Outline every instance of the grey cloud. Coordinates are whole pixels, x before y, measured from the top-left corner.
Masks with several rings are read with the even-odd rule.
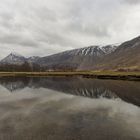
[[[44,35],[41,37],[41,35],[38,39],[39,41],[47,43],[50,45],[57,45],[58,44],[62,46],[68,46],[66,47],[70,46],[74,46],[75,44],[76,43],[72,41],[74,40],[72,40],[62,33],[60,33],[53,31],[51,32],[47,31],[45,32],[46,31],[40,33]]]
[[[7,53],[12,50],[20,52],[22,49],[21,53],[25,53],[22,55],[47,55],[55,53],[66,50],[72,48],[77,48],[90,45],[102,44],[115,43],[124,41],[139,35],[140,29],[139,31],[140,19],[140,13],[138,5],[139,0],[120,0],[116,1],[108,0],[62,0],[58,2],[57,0],[7,0],[0,0],[1,4],[0,15],[0,45],[5,47],[0,47],[4,50],[2,51]]]
[[[45,7],[42,7],[38,9],[34,9],[35,14],[39,16],[37,17],[41,19],[39,20],[42,20],[42,22],[45,20],[53,22],[56,22],[57,20],[57,14],[51,10],[44,6]]]
[[[109,36],[109,32],[108,27],[105,27],[102,25],[94,23],[90,24],[92,23],[88,23],[88,25],[80,24],[77,22],[74,23],[73,21],[71,24],[70,22],[67,26],[67,29],[71,31],[80,33],[81,34],[86,34],[87,36],[91,36],[102,37],[100,38],[104,37],[108,37]]]
[[[140,0],[122,0],[126,3],[131,4],[139,4],[140,2]]]
[[[25,37],[23,38],[17,35],[5,35],[7,36],[0,37],[0,43],[7,44],[11,45],[10,44],[25,46],[32,47],[30,46],[34,47],[38,46],[38,43],[33,40],[30,39]]]

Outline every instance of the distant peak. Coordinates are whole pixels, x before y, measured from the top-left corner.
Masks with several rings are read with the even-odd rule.
[[[17,53],[13,52],[10,53],[10,54],[0,61],[5,64],[15,64],[20,65],[24,63],[25,63],[26,59],[25,57]]]

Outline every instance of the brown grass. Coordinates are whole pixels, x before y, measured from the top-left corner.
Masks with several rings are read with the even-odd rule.
[[[123,72],[107,71],[76,71],[74,72],[0,72],[0,77],[6,77],[15,76],[32,77],[37,77],[41,76],[45,77],[50,76],[63,76],[67,77],[68,76],[81,76],[90,78],[94,78],[109,79],[115,79],[132,80],[140,80],[140,72]]]

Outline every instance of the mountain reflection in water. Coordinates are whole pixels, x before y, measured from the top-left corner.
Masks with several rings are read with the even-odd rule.
[[[42,77],[29,77],[3,77],[5,78],[0,78],[0,84],[10,91],[12,93],[14,93],[16,91],[21,90],[28,87],[29,88],[45,88],[50,89],[68,94],[69,94],[88,97],[93,98],[101,98],[115,99],[119,98],[129,103],[131,103],[135,105],[140,106],[140,84],[139,82],[129,81],[109,80],[88,79],[78,77],[74,78],[68,77],[70,78],[60,77],[46,77],[48,78]]]
[[[122,81],[104,80],[79,78],[65,77],[30,78],[16,77],[4,77],[0,79],[0,140],[69,140],[139,140],[140,138],[140,83],[131,81]]]

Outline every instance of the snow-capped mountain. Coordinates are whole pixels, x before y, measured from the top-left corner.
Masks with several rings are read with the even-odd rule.
[[[1,64],[10,64],[11,65],[12,64],[17,65],[21,65],[25,63],[25,62],[28,63],[34,63],[41,57],[35,56],[34,56],[27,58],[17,53],[13,52],[11,53],[3,59],[0,61]]]
[[[99,60],[106,55],[107,55],[115,51],[117,47],[118,46],[111,45],[107,45],[109,46],[91,46],[78,49],[74,49],[74,50],[67,51],[53,55],[45,57],[43,57],[37,60],[37,63],[43,66],[45,66],[49,69],[71,69],[69,70],[78,69],[82,69],[86,67],[88,69],[89,66],[87,65],[92,65],[97,64],[98,59]]]
[[[2,60],[1,59],[1,64],[19,65],[23,65],[23,64],[27,63],[30,65],[27,67],[38,67],[34,64],[41,66],[42,67],[46,67],[46,65],[48,69],[54,69],[56,68],[61,69],[65,68],[70,69],[77,69],[77,67],[82,67],[86,65],[86,63],[96,63],[96,62],[98,59],[103,57],[103,56],[108,54],[114,51],[116,47],[117,46],[111,45],[107,45],[109,46],[102,46],[104,47],[98,46],[92,46],[76,49],[68,51],[67,51],[49,56],[45,57],[31,56],[33,57],[26,58],[23,56],[19,54],[15,53],[11,53],[6,57]],[[32,65],[33,64],[35,65]]]
[[[103,70],[101,69],[111,70],[115,70],[132,71],[140,71],[140,36],[137,37],[131,40],[125,42],[118,46],[114,53],[111,53],[103,58],[102,61],[98,62],[98,65],[94,66],[94,69],[98,69]]]
[[[106,46],[91,46],[78,49],[75,49],[70,51],[66,51],[62,53],[59,54],[69,54],[74,55],[89,56],[98,56],[96,57],[111,53],[116,50],[118,46],[116,45],[108,45]]]
[[[60,54],[64,54],[75,55],[78,56],[76,55],[83,56],[100,56],[104,55],[104,53],[102,49],[98,46],[88,46],[90,47],[86,47],[82,48],[69,51],[66,51]]]
[[[110,45],[102,46],[91,46],[72,50],[66,51],[52,55],[44,57],[39,57],[35,56],[27,58],[23,56],[16,53],[12,53],[10,54],[2,60],[0,62],[0,71],[4,71],[8,69],[9,72],[12,68],[12,71],[18,70],[16,71],[22,71],[24,68],[24,71],[37,71],[60,70],[64,71],[65,70],[69,71],[74,70],[121,70],[119,69],[128,70],[140,70],[140,41],[140,36],[129,41],[128,41],[121,44]],[[6,64],[15,65],[18,65],[13,68],[13,66],[8,66],[7,68]],[[22,68],[17,68],[17,66],[19,66],[22,65]]]
[[[8,64],[21,65],[25,63],[26,62],[26,58],[23,56],[19,54],[15,53],[10,53],[8,56],[1,60],[1,63],[4,64]]]

